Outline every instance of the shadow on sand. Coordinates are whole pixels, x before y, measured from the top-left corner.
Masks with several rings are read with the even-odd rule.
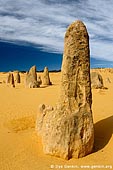
[[[110,117],[109,117],[100,121],[98,121],[98,122],[94,124],[95,136],[94,152],[96,152],[104,148],[108,143],[113,133],[113,116],[112,116]]]

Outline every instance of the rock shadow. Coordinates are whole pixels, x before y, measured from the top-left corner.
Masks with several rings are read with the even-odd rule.
[[[6,127],[12,132],[18,133],[18,132],[31,129],[34,128],[35,128],[35,122],[36,124],[35,119],[36,119],[35,116],[27,116],[29,117],[24,117],[16,119],[13,119],[5,123],[4,124],[5,128]]]
[[[108,143],[112,136],[113,132],[113,116],[110,116],[110,117],[103,119],[94,124],[94,132],[95,130],[94,135],[95,135],[94,140],[95,138],[94,147],[94,152],[96,152],[104,148]]]

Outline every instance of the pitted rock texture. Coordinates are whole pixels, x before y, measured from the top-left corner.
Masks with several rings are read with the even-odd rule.
[[[94,141],[94,131],[92,113],[91,107],[92,101],[91,85],[90,76],[90,65],[89,58],[90,60],[89,45],[89,39],[86,27],[81,21],[76,21],[69,26],[65,34],[64,49],[63,59],[61,73],[62,71],[61,85],[61,89],[59,101],[54,108],[43,104],[40,107],[40,113],[37,120],[36,126],[36,130],[42,135],[43,147],[45,153],[60,157],[65,159],[69,159],[73,157],[76,158],[82,157],[92,152]]]

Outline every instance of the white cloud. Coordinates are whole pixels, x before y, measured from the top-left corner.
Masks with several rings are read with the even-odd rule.
[[[112,8],[113,4],[112,0],[107,1],[105,0],[85,0],[87,1],[79,0],[61,0],[63,1],[57,0],[55,2],[52,0],[21,0],[17,1],[13,0],[0,0],[0,40],[12,41],[16,43],[20,41],[36,44],[34,45],[41,46],[43,50],[50,52],[54,52],[61,53],[63,52],[64,35],[67,27],[70,23],[77,19],[81,19],[86,25],[89,33],[90,38],[91,56],[104,59],[111,60],[113,61],[112,54],[113,56],[113,49],[112,45],[113,41],[113,19],[112,21],[113,12]]]

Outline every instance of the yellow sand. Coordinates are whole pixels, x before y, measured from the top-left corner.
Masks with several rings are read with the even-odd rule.
[[[35,89],[28,89],[24,87],[25,74],[21,74],[22,81],[21,84],[16,84],[16,88],[12,88],[5,84],[7,73],[0,73],[0,170],[38,170],[63,169],[67,170],[74,169],[108,169],[112,168],[113,164],[113,110],[113,73],[106,69],[103,70],[95,70],[102,74],[104,81],[104,85],[109,89],[97,90],[98,89],[92,90],[93,98],[93,102],[92,107],[95,126],[95,151],[91,154],[83,158],[77,159],[71,159],[68,161],[62,159],[47,155],[43,154],[43,149],[40,137],[36,135],[35,128],[35,124],[38,111],[38,106],[43,103],[54,106],[57,101],[60,87],[60,83],[61,73],[50,73],[50,77],[53,85],[48,87],[43,87]],[[111,79],[111,83],[107,82],[106,79],[107,78]],[[39,74],[42,75],[42,73]]]

